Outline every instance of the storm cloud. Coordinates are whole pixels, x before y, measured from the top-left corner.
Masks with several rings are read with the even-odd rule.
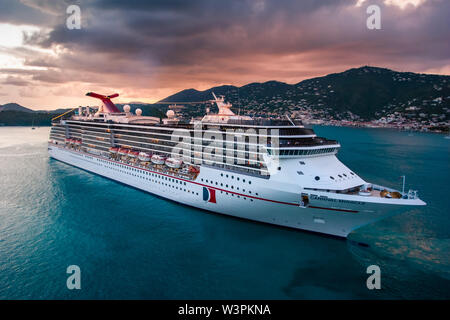
[[[295,83],[304,79],[364,65],[372,65],[406,71],[419,72],[448,73],[450,69],[450,56],[449,31],[450,2],[441,0],[372,0],[368,1],[334,0],[281,0],[276,1],[262,0],[219,1],[209,0],[186,1],[178,0],[125,1],[111,0],[60,1],[43,0],[36,1],[5,1],[2,5],[8,14],[0,13],[0,18],[6,22],[17,25],[24,24],[38,26],[40,30],[23,36],[24,48],[3,48],[1,52],[19,57],[22,64],[15,72],[6,66],[2,67],[2,85],[23,86],[25,81],[34,90],[50,88],[46,93],[61,96],[61,90],[67,89],[70,94],[82,96],[87,88],[94,90],[119,91],[123,99],[155,101],[184,88],[204,89],[214,85],[225,84],[241,85],[246,83],[273,80]],[[83,27],[79,30],[69,30],[66,26],[66,7],[76,3],[81,9]],[[367,7],[372,3],[381,7],[381,30],[370,30],[366,27]]]

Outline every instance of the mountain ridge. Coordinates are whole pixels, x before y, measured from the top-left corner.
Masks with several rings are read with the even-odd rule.
[[[225,95],[227,101],[231,102],[235,111],[251,115],[278,116],[282,114],[303,112],[310,113],[315,119],[368,121],[385,118],[397,113],[418,121],[429,119],[436,119],[446,121],[450,121],[450,76],[408,72],[400,72],[385,68],[367,66],[357,67],[340,72],[303,80],[297,83],[289,84],[275,80],[271,80],[264,82],[254,82],[241,86],[225,85],[215,86],[205,90],[197,90],[193,88],[185,89],[175,93],[153,104],[128,103],[134,111],[138,107],[143,110],[143,114],[163,117],[168,108],[167,102],[205,102],[212,99],[212,92],[218,95]],[[206,103],[188,104],[179,110],[184,117],[197,117],[203,115],[209,106],[213,111],[217,108]],[[32,110],[16,104],[27,112],[44,112]],[[9,111],[2,105],[0,111]],[[122,108],[126,103],[116,104]],[[56,111],[46,111],[51,113]]]
[[[241,108],[250,113],[278,113],[294,112],[306,107],[318,110],[324,110],[335,117],[349,112],[359,118],[369,120],[397,111],[403,111],[409,106],[415,106],[422,109],[428,105],[430,113],[442,113],[442,109],[437,105],[449,107],[450,101],[450,76],[396,71],[385,68],[363,66],[358,68],[352,68],[342,72],[303,80],[294,84],[289,84],[274,80],[250,83],[240,87],[229,85],[216,86],[202,91],[192,89],[186,89],[160,100],[160,102],[173,102],[206,101],[212,98],[211,92],[222,95],[235,106],[240,105]]]

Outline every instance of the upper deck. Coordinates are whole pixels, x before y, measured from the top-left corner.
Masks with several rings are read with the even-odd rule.
[[[216,114],[207,113],[203,119],[196,121],[179,119],[173,110],[167,111],[167,118],[162,119],[142,115],[142,110],[137,109],[132,113],[129,106],[124,106],[123,111],[117,110],[108,97],[94,94],[107,102],[104,107],[80,107],[73,114],[55,118],[50,138],[62,141],[73,138],[78,139],[83,147],[87,150],[106,152],[111,148],[129,148],[134,150],[175,157],[185,157],[184,161],[197,164],[202,163],[239,170],[245,170],[253,174],[268,174],[266,156],[280,158],[315,157],[328,154],[336,154],[340,146],[337,141],[317,137],[312,128],[305,128],[301,121],[287,117],[282,119],[253,118],[234,114],[230,109],[231,105],[224,102],[224,98],[214,96],[220,112]]]

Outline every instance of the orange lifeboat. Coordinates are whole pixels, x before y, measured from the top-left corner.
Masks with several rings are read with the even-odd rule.
[[[138,156],[138,159],[142,161],[146,161],[144,162],[150,161],[151,157],[148,153],[142,152],[140,152]]]
[[[166,158],[160,155],[158,155],[154,154],[151,158],[152,163],[162,165],[160,164],[164,164]]]
[[[181,162],[183,161],[178,159],[172,158],[168,158],[165,162],[165,163],[168,167],[176,169],[180,168],[183,162]]]
[[[135,158],[138,157],[139,153],[140,152],[130,150],[128,153],[128,156]]]

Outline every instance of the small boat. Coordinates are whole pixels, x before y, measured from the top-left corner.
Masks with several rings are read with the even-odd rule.
[[[128,156],[135,158],[138,157],[139,153],[140,152],[130,150],[128,153]]]
[[[151,162],[155,164],[164,164],[166,158],[160,155],[153,155],[151,158]]]
[[[165,163],[168,167],[176,169],[180,168],[183,162],[181,162],[183,161],[178,159],[172,158],[168,158],[165,162]]]
[[[66,144],[70,144],[71,140],[71,139],[66,138],[65,141]]]
[[[75,139],[75,144],[80,146],[82,143],[83,142],[79,139]]]
[[[119,148],[115,147],[111,147],[110,149],[109,147],[109,152],[115,154],[117,154],[119,150]]]
[[[150,155],[144,152],[140,152],[138,156],[138,159],[142,161],[146,161],[144,162],[150,161],[151,157]]]

